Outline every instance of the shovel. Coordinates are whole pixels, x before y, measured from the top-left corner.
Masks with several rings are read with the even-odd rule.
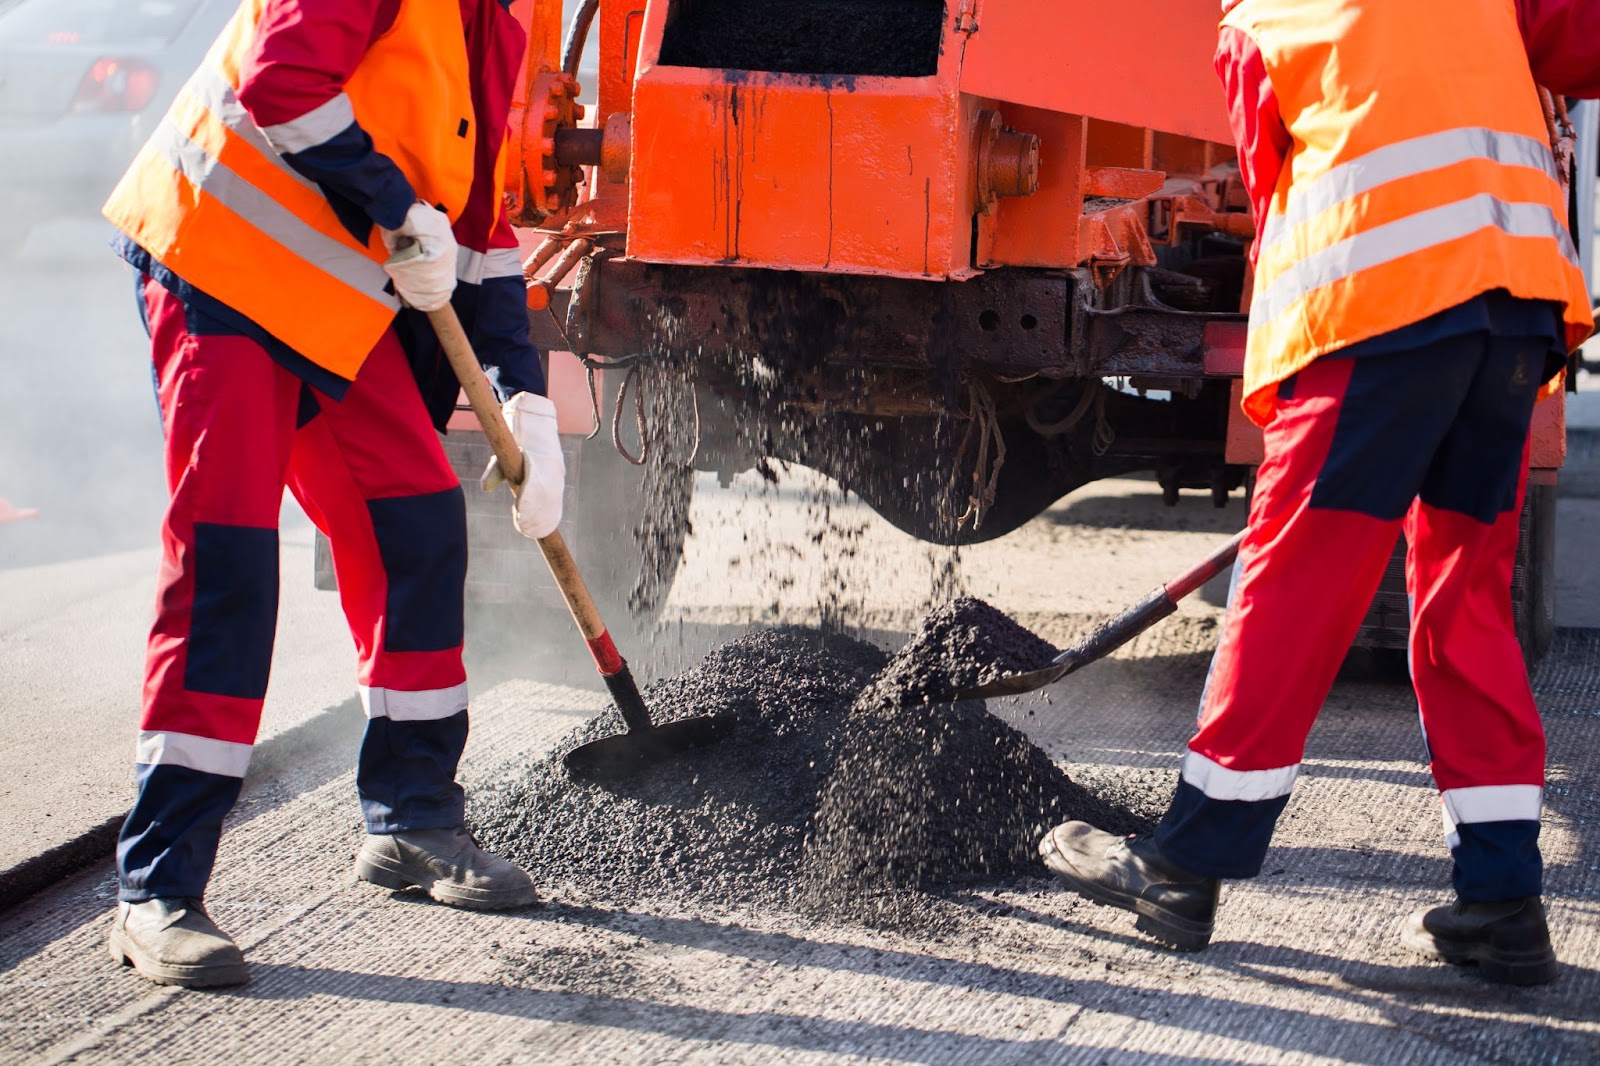
[[[1242,530],[1209,557],[1164,585],[1158,587],[1140,601],[1099,626],[1089,635],[1061,652],[1049,666],[1035,670],[1004,675],[990,682],[958,694],[957,700],[1017,695],[1040,689],[1111,653],[1177,610],[1177,603],[1233,564],[1246,533]]]
[[[703,716],[655,725],[626,663],[619,653],[591,597],[561,534],[557,531],[536,541],[595,661],[605,685],[628,727],[627,732],[581,745],[566,755],[564,765],[573,776],[597,780],[617,780],[686,750],[708,745],[722,738],[735,724],[731,716]],[[445,353],[498,460],[499,466],[514,494],[519,492],[525,476],[524,456],[503,417],[498,402],[452,306],[427,313]]]

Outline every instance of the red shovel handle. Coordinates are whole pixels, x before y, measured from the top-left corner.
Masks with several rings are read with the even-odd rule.
[[[1175,604],[1231,566],[1236,558],[1248,530],[1238,533],[1212,555],[1181,575],[1168,582],[1164,587],[1167,595]]]
[[[1086,637],[1061,652],[1054,661],[1054,666],[1067,668],[1058,676],[1063,676],[1100,659],[1116,650],[1155,624],[1176,612],[1178,602],[1192,593],[1207,581],[1224,571],[1233,563],[1246,533],[1242,531],[1209,557],[1165,585],[1156,588],[1140,601],[1098,627]]]

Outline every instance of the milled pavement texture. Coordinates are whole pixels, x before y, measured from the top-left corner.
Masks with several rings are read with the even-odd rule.
[[[229,826],[208,904],[249,953],[254,981],[243,989],[201,993],[155,987],[115,967],[105,953],[115,885],[105,859],[0,915],[0,1062],[242,1061],[701,1062],[1588,1062],[1600,1060],[1600,812],[1593,753],[1600,748],[1600,630],[1566,629],[1534,679],[1551,744],[1544,836],[1550,918],[1562,975],[1551,988],[1509,990],[1407,954],[1397,940],[1406,913],[1447,899],[1449,866],[1408,690],[1391,680],[1342,679],[1325,707],[1262,879],[1227,885],[1213,947],[1194,956],[1169,953],[1133,932],[1131,916],[1080,901],[1044,876],[954,898],[963,918],[948,935],[889,932],[783,913],[640,902],[625,910],[597,906],[541,879],[545,906],[515,915],[471,914],[355,883],[349,868],[361,834],[351,768],[361,715],[349,702],[349,651],[333,597],[307,591],[290,557],[309,548],[286,536],[285,608],[278,653],[308,694],[284,700]],[[76,401],[80,425],[146,417],[147,391],[126,351],[127,331],[45,313],[65,272],[89,305],[121,307],[126,276],[35,257],[0,309],[54,348],[3,351],[27,401],[1,430],[0,492],[18,505],[47,504],[40,518],[0,530],[0,658],[12,726],[10,788],[0,799],[12,839],[38,829],[28,802],[91,825],[126,786],[139,658],[154,562],[150,549],[152,446],[149,429],[115,425],[117,449],[58,433],[61,402]],[[893,646],[911,626],[920,603],[882,590],[922,587],[948,559],[848,507],[817,507],[803,478],[751,501],[701,485],[690,549],[656,646],[623,641],[647,677],[669,672],[758,621],[813,621],[829,596],[843,602],[871,636]],[[1162,510],[1148,482],[1113,480],[1076,493],[1011,538],[961,553],[965,586],[1059,643],[1199,557],[1242,523],[1242,502],[1216,513],[1201,499]],[[1224,583],[1216,582],[1158,629],[1050,691],[990,708],[1027,732],[1086,785],[1132,775],[1171,787],[1214,639]],[[527,763],[602,704],[594,690],[525,680],[562,675],[528,659],[529,637],[510,631],[493,635],[523,657],[475,668],[474,729],[464,773],[470,786]],[[1595,435],[1600,406],[1582,396],[1558,509],[1562,626],[1600,626]],[[850,558],[826,557],[806,547],[815,528],[861,524]],[[111,391],[83,390],[84,367],[114,370]],[[63,471],[96,471],[89,488],[60,488]],[[546,655],[578,663],[556,628]],[[38,706],[17,715],[15,680]],[[53,645],[66,637],[83,653],[63,655]]]
[[[954,934],[932,939],[776,914],[676,907],[593,908],[544,883],[545,906],[511,915],[469,914],[353,882],[349,865],[361,835],[346,751],[325,750],[251,785],[226,838],[210,897],[213,915],[242,942],[253,964],[253,983],[240,991],[192,992],[157,988],[112,965],[104,951],[114,887],[104,864],[0,917],[0,1060],[37,1062],[235,1061],[710,1062],[747,1061],[1106,1062],[1134,1052],[1156,1062],[1583,1062],[1600,1052],[1600,866],[1594,858],[1600,810],[1592,785],[1600,719],[1600,636],[1567,631],[1536,681],[1552,744],[1544,840],[1552,930],[1563,972],[1548,989],[1504,989],[1411,956],[1396,941],[1404,914],[1444,898],[1448,875],[1437,807],[1405,690],[1381,682],[1343,681],[1324,711],[1263,878],[1227,886],[1213,947],[1185,956],[1152,946],[1132,930],[1131,916],[1082,902],[1043,878],[957,898],[966,915]],[[1042,701],[996,707],[1087,781],[1136,769],[1173,775],[1207,657],[1204,651],[1149,642],[1080,674]],[[533,759],[598,704],[595,693],[514,680],[477,698],[467,781],[500,771],[506,761]]]

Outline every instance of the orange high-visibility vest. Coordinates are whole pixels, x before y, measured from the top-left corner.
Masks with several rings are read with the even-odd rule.
[[[1263,426],[1273,413],[1275,386],[1325,353],[1404,327],[1493,289],[1562,306],[1569,351],[1593,332],[1593,321],[1540,104],[1522,43],[1513,0],[1244,0],[1221,20],[1251,36],[1259,48],[1293,144],[1260,231],[1245,370],[1245,412]]]
[[[350,381],[400,309],[382,265],[388,254],[375,227],[365,244],[350,235],[319,188],[288,166],[237,100],[241,64],[256,34],[265,0],[245,0],[105,204],[104,215],[166,269],[245,316],[312,362]],[[475,120],[460,5],[452,1],[402,0],[393,25],[372,46],[344,88],[352,113],[307,116],[331,136],[354,118],[409,180],[420,199],[442,208],[454,222],[466,205],[474,169]]]

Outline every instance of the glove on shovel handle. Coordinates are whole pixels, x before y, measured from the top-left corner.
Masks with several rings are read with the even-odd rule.
[[[622,656],[616,648],[559,530],[536,541],[600,672],[630,728],[650,728],[649,716]],[[525,475],[524,456],[500,410],[500,406],[452,306],[448,305],[427,313],[446,356],[514,492],[519,491]]]

